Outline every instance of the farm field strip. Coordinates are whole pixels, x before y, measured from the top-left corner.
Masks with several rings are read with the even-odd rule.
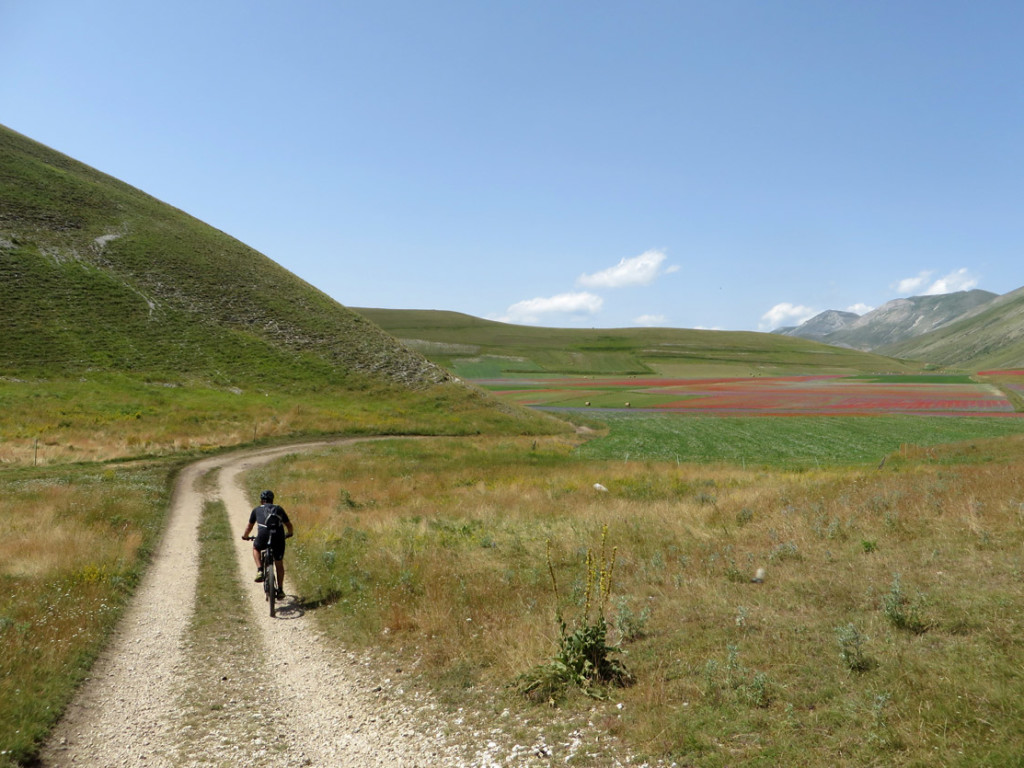
[[[581,458],[626,461],[723,462],[747,466],[802,467],[841,466],[864,464],[876,466],[886,457],[905,448],[915,447],[923,449],[944,444],[1024,436],[1024,419],[959,416],[880,414],[873,417],[832,415],[827,416],[801,415],[774,418],[762,416],[700,415],[673,418],[651,411],[629,412],[623,410],[602,412],[601,418],[609,428],[608,434],[589,441],[578,449]]]
[[[990,416],[1016,416],[1013,404],[999,389],[989,384],[971,381],[965,377],[938,377],[932,382],[921,376],[872,378],[835,375],[694,379],[560,377],[556,378],[516,378],[483,380],[475,382],[502,397],[530,407],[615,409],[628,408],[638,410],[709,415],[719,414],[740,415],[848,415],[915,414]]]

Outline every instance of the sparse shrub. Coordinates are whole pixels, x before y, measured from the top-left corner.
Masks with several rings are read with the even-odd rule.
[[[853,623],[843,626],[837,627],[835,631],[839,648],[839,655],[845,666],[850,670],[856,672],[863,672],[872,668],[874,664],[864,651],[868,639]]]
[[[646,629],[650,616],[650,607],[645,605],[639,613],[634,611],[625,597],[619,597],[616,601],[616,614],[614,620],[614,627],[623,641],[631,641],[639,639],[646,635]]]
[[[339,498],[337,502],[337,510],[342,511],[356,509],[361,506],[352,496],[350,492],[342,488],[339,493]]]
[[[736,519],[737,525],[742,527],[752,521],[754,514],[752,510],[748,508],[744,508],[737,513]]]
[[[887,710],[893,698],[888,691],[873,695],[870,705],[871,726],[867,735],[867,742],[884,749],[902,749],[904,745],[902,740],[892,727],[889,721]]]
[[[768,708],[775,697],[776,685],[766,673],[750,671],[739,662],[739,648],[731,643],[727,648],[727,658],[724,665],[714,659],[708,660],[703,669],[704,686],[703,693],[706,697],[716,697],[724,693],[730,693],[737,701],[760,708]]]
[[[779,562],[787,560],[796,560],[800,559],[799,547],[793,542],[785,542],[775,547],[769,555],[769,561],[774,562]]]
[[[702,491],[697,494],[696,499],[700,506],[717,506],[717,498],[715,494]]]
[[[889,590],[883,597],[883,611],[893,626],[919,634],[925,632],[928,626],[921,616],[920,611],[923,599],[919,592],[913,597],[908,596],[904,590],[899,573],[896,573]]]
[[[827,540],[841,540],[847,537],[847,531],[842,522],[838,517],[827,518],[824,514],[819,514],[815,518],[812,524],[812,530],[821,538]]]
[[[744,682],[740,689],[743,696],[749,704],[758,708],[768,708],[774,697],[773,689],[774,685],[770,677],[766,674],[762,672],[756,672],[749,681]]]
[[[865,554],[869,554],[875,552],[877,549],[877,542],[873,540],[861,540],[861,546]]]
[[[729,581],[737,583],[743,583],[749,581],[749,576],[737,566],[735,562],[732,558],[727,558],[726,577]]]
[[[866,500],[866,507],[872,512],[877,513],[882,512],[890,508],[890,503],[888,498],[883,494],[876,494]]]
[[[702,670],[704,683],[703,694],[707,697],[713,696],[720,688],[719,678],[720,670],[720,665],[718,661],[714,659],[709,659]]]
[[[735,618],[735,623],[738,628],[745,630],[747,626],[748,615],[748,610],[743,606],[739,606],[737,610],[737,614]]]

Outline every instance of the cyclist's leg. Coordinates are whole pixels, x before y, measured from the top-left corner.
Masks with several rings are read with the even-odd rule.
[[[253,557],[257,571],[256,581],[263,581],[263,569],[262,565],[261,552],[266,546],[266,542],[265,537],[257,536],[253,542]]]
[[[283,540],[275,541],[274,555],[276,568],[277,586],[278,590],[283,592],[283,586],[285,574],[284,558],[285,550],[285,546]]]
[[[277,585],[277,589],[283,592],[283,587],[285,572],[284,562],[283,559],[276,559],[275,562],[276,567]]]

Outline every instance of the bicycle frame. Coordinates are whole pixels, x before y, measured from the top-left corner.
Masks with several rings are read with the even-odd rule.
[[[263,585],[266,599],[269,604],[269,613],[272,618],[276,613],[277,580],[276,561],[273,552],[272,541],[272,537],[268,537],[267,547],[259,552],[264,575]]]
[[[259,551],[265,597],[269,605],[269,614],[272,618],[276,615],[277,581],[276,561],[272,548],[273,537],[269,536],[265,547]],[[256,537],[248,536],[245,540],[252,540]]]

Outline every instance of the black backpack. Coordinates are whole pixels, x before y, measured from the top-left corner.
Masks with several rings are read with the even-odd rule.
[[[268,533],[271,537],[275,536],[281,532],[283,523],[279,513],[281,508],[273,503],[265,505],[266,510],[264,518],[264,525]]]

